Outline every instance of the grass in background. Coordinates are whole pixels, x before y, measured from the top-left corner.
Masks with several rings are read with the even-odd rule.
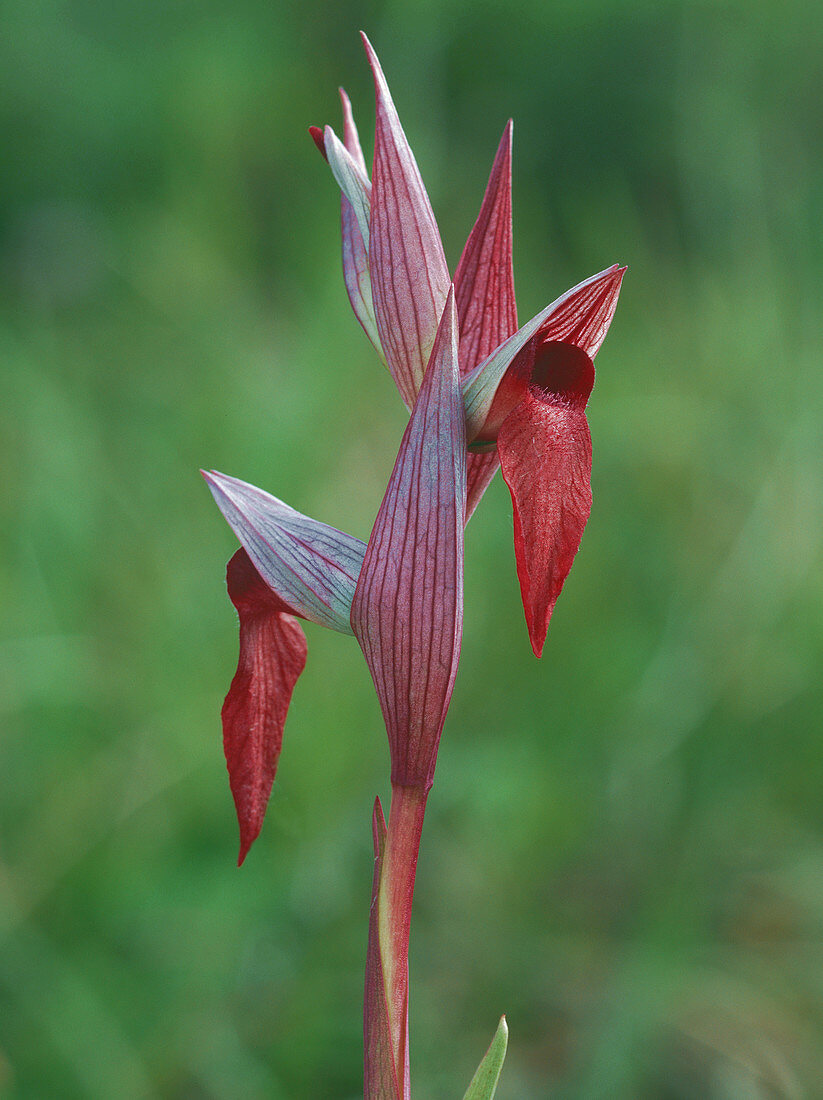
[[[391,385],[349,314],[339,272],[336,195],[304,127],[336,118],[335,85],[345,82],[368,135],[372,93],[355,32],[363,24],[378,48],[430,189],[453,264],[477,208],[496,141],[509,113],[515,117],[515,258],[521,317],[614,259],[630,264],[620,308],[601,355],[592,403],[595,509],[539,664],[530,657],[514,570],[507,491],[496,482],[468,529],[465,651],[430,805],[412,941],[412,1050],[418,1096],[460,1096],[503,1010],[512,1036],[499,1097],[750,1098],[814,1096],[823,1077],[823,817],[820,800],[821,529],[820,214],[823,204],[816,69],[821,17],[813,5],[543,3],[403,5],[268,6],[12,3],[0,63],[3,78],[2,319],[0,638],[0,1094],[15,1097],[356,1098],[360,1089],[360,1009],[371,864],[369,814],[374,793],[385,795],[387,754],[376,699],[355,643],[309,627],[309,664],[296,692],[269,819],[247,867],[235,869],[235,825],[220,749],[219,707],[236,659],[235,624],[221,581],[233,542],[195,471],[208,464],[269,488],[299,508],[366,537],[405,421]]]

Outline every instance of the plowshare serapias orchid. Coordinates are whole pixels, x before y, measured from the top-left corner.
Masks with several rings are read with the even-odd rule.
[[[310,131],[342,190],[343,273],[354,313],[389,370],[411,415],[368,544],[299,513],[258,488],[215,472],[205,474],[216,501],[242,546],[228,564],[228,592],[240,615],[240,662],[223,708],[224,746],[240,827],[240,863],[260,830],[278,760],[286,711],[307,652],[299,617],[356,636],[372,674],[389,736],[393,796],[388,831],[377,803],[373,823],[378,857],[367,972],[366,1095],[408,1096],[408,1046],[406,1024],[408,924],[422,817],[458,663],[462,631],[463,529],[499,464],[513,500],[515,557],[531,644],[539,657],[554,606],[577,551],[590,508],[591,439],[584,410],[594,381],[593,361],[613,318],[624,269],[614,265],[575,286],[518,329],[513,285],[511,210],[511,121],[505,127],[477,219],[451,279],[431,205],[374,51],[363,36],[376,87],[376,136],[370,181],[348,99],[343,90],[343,142],[330,127]]]

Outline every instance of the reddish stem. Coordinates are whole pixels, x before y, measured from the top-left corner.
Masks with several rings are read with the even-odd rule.
[[[392,1046],[398,1082],[401,1086],[403,1100],[410,1096],[408,1017],[408,948],[413,895],[420,841],[428,791],[415,787],[393,785],[392,797],[378,898],[380,952],[382,960]]]

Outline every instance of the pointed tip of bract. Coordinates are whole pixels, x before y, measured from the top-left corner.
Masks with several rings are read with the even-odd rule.
[[[511,187],[511,169],[513,134],[513,120],[509,119],[504,129],[500,139],[491,170],[489,184],[498,186],[502,178],[509,177],[506,186]]]
[[[222,476],[216,471],[212,470],[200,469],[200,473],[213,495],[217,492],[221,492],[220,477]]]
[[[383,70],[377,55],[368,37],[362,30],[360,33],[362,42],[372,71],[376,87],[379,93],[383,94],[391,99]]]
[[[223,498],[228,496],[225,486],[226,476],[215,470],[202,470],[201,468],[200,472],[208,487],[219,506],[218,495]]]

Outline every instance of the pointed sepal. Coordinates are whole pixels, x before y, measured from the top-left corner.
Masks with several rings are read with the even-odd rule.
[[[365,544],[360,540],[302,514],[266,492],[240,480],[214,471],[201,471],[221,511],[265,582],[293,612],[309,620],[351,635],[350,613],[352,601],[365,550]]]
[[[239,615],[240,633],[238,666],[222,709],[224,749],[240,832],[240,848],[238,864],[242,864],[250,847],[260,832],[278,764],[285,721],[294,686],[305,665],[306,641],[302,629],[288,606],[273,593],[257,572],[245,551],[240,548],[226,567],[228,593]]]
[[[374,78],[376,94],[375,147],[372,180],[369,256],[375,319],[386,361],[406,405],[411,408],[425,372],[450,285],[448,270],[436,221],[414,157],[404,134],[379,61],[365,34],[363,40]]]
[[[479,213],[462,254],[455,275],[455,292],[460,330],[460,374],[465,376],[518,329],[514,287],[512,249],[511,178],[512,123],[509,119],[500,141]],[[472,514],[499,466],[496,450],[486,454],[469,453],[467,459],[467,521]]]
[[[369,228],[372,187],[365,170],[337,136],[331,126],[324,127],[323,142],[326,157],[335,179],[342,193],[353,209],[366,253],[369,249]]]
[[[454,282],[460,332],[460,375],[466,375],[518,329],[514,287],[512,248],[511,164],[512,142],[512,120],[507,124],[499,144],[479,213],[465,246],[456,270]]]
[[[345,285],[354,313],[369,339],[384,362],[385,360],[375,320],[368,252],[368,225],[363,236],[362,222],[346,195],[341,193],[341,213],[342,259]],[[344,144],[356,167],[367,180],[367,169],[349,99],[344,89],[340,88],[339,92],[342,105],[344,121]],[[370,204],[370,187],[369,183],[369,208]]]
[[[465,1094],[463,1100],[493,1100],[506,1055],[508,1039],[508,1030],[505,1014],[500,1020],[496,1033]]]
[[[352,606],[352,626],[370,668],[386,724],[391,751],[392,783],[430,788],[438,745],[456,674],[462,633],[463,593],[463,531],[465,512],[465,432],[458,369],[457,325],[453,291],[450,291],[426,374],[399,449],[398,456],[370,538]]]

